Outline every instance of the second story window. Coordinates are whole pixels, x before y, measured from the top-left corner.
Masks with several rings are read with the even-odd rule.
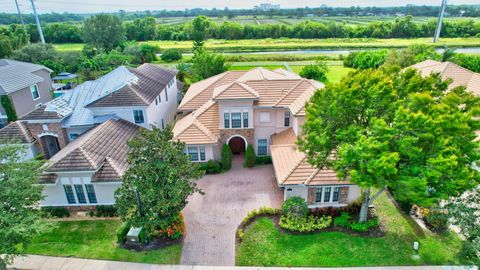
[[[285,112],[284,125],[285,127],[289,127],[290,125],[290,116],[291,116],[289,111],[287,111]]]
[[[249,123],[249,119],[248,112],[244,112],[243,115],[243,126],[244,128],[248,128],[249,124],[247,123]]]
[[[224,113],[224,127],[226,128],[230,128],[230,120],[229,118],[230,114],[228,113]]]
[[[168,101],[168,94],[167,87],[164,92],[165,92],[165,99],[167,103]]]
[[[39,91],[38,92],[38,87],[35,83],[35,85],[30,86],[30,88],[33,100],[36,100],[40,98]]]
[[[134,118],[135,123],[138,124],[143,124],[144,122],[144,117],[143,110],[133,110]]]
[[[241,120],[241,113],[231,113],[232,121],[232,128],[241,128],[242,121]]]

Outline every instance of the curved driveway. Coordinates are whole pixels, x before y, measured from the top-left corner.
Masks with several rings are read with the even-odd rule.
[[[188,265],[235,265],[235,236],[236,230],[241,221],[251,210],[266,206],[279,208],[283,199],[283,193],[275,181],[273,169],[271,165],[258,166],[250,169],[242,168],[243,157],[235,155],[231,170],[226,173],[215,175],[207,175],[199,180],[198,184],[205,194],[204,195],[196,194],[189,198],[189,202],[184,211],[187,232],[182,253],[181,264]]]

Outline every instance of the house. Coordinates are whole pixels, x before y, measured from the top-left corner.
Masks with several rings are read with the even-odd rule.
[[[451,62],[441,62],[433,60],[427,60],[411,66],[410,68],[413,68],[417,70],[424,76],[428,76],[434,73],[440,74],[441,78],[444,80],[450,79],[452,81],[448,89],[452,89],[459,86],[463,86],[469,91],[477,95],[480,95],[480,74],[469,70]]]
[[[293,73],[282,69],[271,71],[260,67],[249,71],[229,71],[190,85],[178,109],[186,115],[176,123],[173,130],[174,139],[186,143],[186,152],[194,162],[206,162],[211,159],[220,161],[220,150],[223,144],[228,144],[234,154],[244,153],[248,144],[253,146],[257,156],[271,156],[278,186],[284,189],[284,197],[301,196],[313,207],[332,206],[342,206],[359,198],[361,189],[345,181],[340,181],[332,170],[318,170],[307,162],[305,155],[296,148],[296,138],[302,134],[302,126],[305,121],[305,106],[317,89],[321,89],[325,86],[317,81],[304,79]]]
[[[39,205],[44,206],[69,206],[79,210],[97,205],[114,205],[114,192],[121,185],[122,177],[128,167],[127,157],[128,151],[127,142],[136,135],[141,127],[124,119],[114,117],[88,131],[69,144],[50,159],[40,178],[40,182],[44,187],[43,193],[44,198]]]
[[[15,144],[19,145],[23,148],[22,153],[19,153],[20,157],[20,161],[28,160],[33,158],[40,152],[39,147],[38,141],[33,137],[26,123],[19,121],[9,123],[6,127],[0,129],[0,148],[2,144]]]
[[[137,68],[133,68],[121,66],[95,81],[87,81],[26,115],[20,119],[27,122],[33,136],[39,140],[45,158],[50,158],[82,134],[113,117],[118,117],[145,128],[155,126],[163,129],[167,124],[172,123],[176,114],[177,98],[177,83],[175,71],[150,64],[144,64]]]
[[[34,110],[38,107],[52,99],[52,82],[50,76],[52,71],[44,66],[35,64],[5,59],[0,59],[0,95],[3,99],[8,97],[17,117],[21,117]],[[8,123],[7,118],[7,113],[4,107],[0,103],[0,127],[4,126]]]

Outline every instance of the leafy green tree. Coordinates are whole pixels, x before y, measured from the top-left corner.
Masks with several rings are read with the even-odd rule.
[[[368,207],[387,187],[393,190],[397,199],[402,202],[411,202],[424,206],[429,206],[452,196],[457,196],[477,185],[480,181],[478,172],[472,169],[470,164],[480,159],[475,131],[479,129],[479,99],[460,87],[447,91],[448,84],[437,75],[424,78],[414,70],[410,69],[404,72],[388,73],[382,70],[365,70],[352,73],[338,84],[330,85],[314,94],[306,109],[306,122],[303,128],[305,135],[299,146],[307,155],[310,163],[320,168],[333,166],[340,179],[347,179],[363,188],[363,201],[360,216],[360,222],[366,222]],[[379,190],[374,195],[370,194],[374,188]]]
[[[301,71],[299,75],[302,77],[309,79],[313,79],[322,82],[326,82],[328,81],[327,76],[329,69],[326,63],[322,61],[318,61],[314,64],[312,64],[304,66]]]
[[[185,82],[187,77],[191,76],[192,72],[192,65],[188,63],[180,63],[176,65],[177,75],[177,79],[183,82]]]
[[[11,41],[8,37],[1,35],[0,36],[0,58],[5,58],[9,56],[13,53],[13,48],[11,42]]]
[[[119,17],[114,15],[104,14],[99,14],[88,18],[85,20],[83,28],[82,38],[85,43],[106,51],[110,51],[120,45],[125,41],[125,30]]]
[[[386,60],[387,56],[387,50],[373,50],[375,51],[370,51],[354,52],[350,53],[344,60],[344,66],[359,69],[368,69],[377,68],[384,64]]]
[[[155,40],[157,33],[157,27],[156,29],[157,24],[154,17],[146,17],[145,18],[137,19],[132,22],[125,25],[126,31],[126,35],[128,40],[142,41]]]
[[[12,58],[16,60],[21,61],[35,63],[40,63],[47,60],[58,60],[58,52],[54,49],[53,45],[49,44],[33,43],[35,44],[30,44],[18,50],[14,51]]]
[[[182,59],[182,53],[180,50],[172,48],[173,49],[168,49],[162,52],[161,59],[166,62],[170,62],[177,61]]]
[[[193,79],[196,81],[199,81],[221,73],[227,71],[230,65],[226,63],[225,57],[221,54],[210,53],[206,52],[203,48],[199,48],[201,49],[196,50],[193,59],[192,70],[194,77]]]
[[[248,144],[245,154],[244,167],[248,167],[249,168],[254,166],[255,165],[255,161],[256,157],[254,149],[252,145],[250,144]]]
[[[176,220],[181,210],[186,206],[188,196],[200,191],[195,181],[204,175],[197,163],[192,163],[188,155],[184,153],[185,147],[184,143],[172,141],[173,134],[169,126],[163,131],[157,128],[150,130],[142,129],[137,136],[128,143],[130,150],[128,156],[129,168],[123,176],[122,186],[116,190],[115,195],[117,211],[123,220],[136,227],[143,227],[149,235],[156,230],[166,229]]]
[[[453,58],[453,62],[463,67],[475,72],[480,73],[480,55],[472,55],[460,54],[456,54]]]
[[[205,40],[207,35],[207,31],[211,24],[210,20],[207,17],[203,16],[197,16],[191,23],[191,31],[190,36],[193,41],[194,45],[193,46],[193,50],[194,52],[198,50],[199,48],[203,48]]]
[[[42,161],[34,160],[21,161],[21,155],[27,150],[15,144],[3,144],[0,148],[0,159],[2,163],[0,167],[0,199],[1,203],[0,210],[0,269],[5,269],[6,265],[10,263],[14,257],[24,254],[26,248],[29,244],[34,236],[45,230],[47,225],[41,217],[41,211],[38,206],[42,196],[42,186],[38,185],[38,174]]]
[[[398,66],[402,68],[405,68],[420,62],[427,60],[441,60],[442,56],[436,52],[436,48],[433,46],[422,44],[416,44],[408,47],[404,49],[399,50],[393,50],[389,51],[384,65],[387,66]]]

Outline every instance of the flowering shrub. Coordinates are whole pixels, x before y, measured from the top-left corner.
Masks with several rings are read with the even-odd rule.
[[[182,214],[180,213],[177,219],[168,227],[164,229],[162,229],[158,231],[159,235],[161,235],[167,237],[171,239],[176,239],[180,237],[185,233],[185,229],[184,218]]]
[[[318,217],[310,215],[304,217],[300,217],[293,215],[283,215],[280,219],[279,224],[282,228],[290,231],[301,232],[311,232],[317,230],[323,229],[328,227],[331,225],[332,219],[330,216],[322,217]]]
[[[353,231],[362,232],[367,232],[370,228],[379,226],[378,219],[375,218],[370,220],[366,222],[354,222],[349,214],[345,212],[342,212],[340,216],[335,218],[334,223],[335,226],[341,227],[353,230]]]
[[[279,214],[280,211],[279,210],[275,208],[266,207],[262,207],[260,208],[252,211],[248,213],[246,217],[242,220],[241,225],[245,225],[257,216],[262,215],[274,215]]]

